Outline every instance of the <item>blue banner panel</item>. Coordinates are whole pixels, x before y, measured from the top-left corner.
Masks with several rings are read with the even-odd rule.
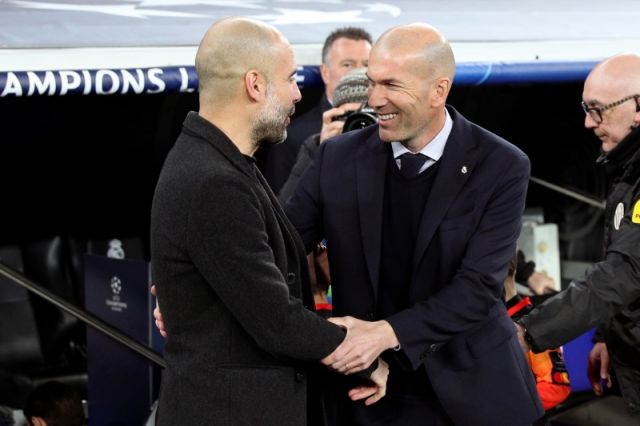
[[[192,92],[198,89],[198,80],[194,66],[178,67],[133,68],[125,69],[21,71],[0,72],[0,97],[47,96],[148,94],[167,92]],[[462,85],[503,84],[578,82],[583,81],[596,62],[521,62],[517,63],[495,62],[470,62],[458,64],[454,83]],[[300,88],[321,86],[323,85],[318,66],[299,67],[296,79]]]
[[[101,95],[134,94],[172,92],[192,92],[197,90],[198,82],[194,67],[166,67],[162,68],[105,69],[93,70],[68,70],[13,72],[0,72],[0,97],[89,95],[94,94]]]
[[[87,335],[88,357],[88,373],[89,421],[91,425],[142,425],[148,416],[150,407],[157,394],[157,375],[151,362],[147,360],[137,353],[92,328],[88,328]],[[155,329],[151,323],[151,306],[149,264],[143,261],[112,259],[88,254],[85,258],[85,273],[86,309],[131,337],[150,347],[156,346],[159,341],[151,337]]]
[[[454,84],[479,86],[485,84],[514,84],[582,82],[593,68],[597,62],[530,62],[512,63],[498,62],[494,63],[484,62],[473,63],[469,62],[457,65]]]

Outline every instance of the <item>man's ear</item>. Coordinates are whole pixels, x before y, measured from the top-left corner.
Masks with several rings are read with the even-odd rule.
[[[329,70],[327,66],[324,63],[320,65],[320,73],[323,81],[326,86],[329,79]]]
[[[444,77],[437,80],[434,84],[434,88],[432,94],[432,104],[435,108],[443,105],[446,103],[447,97],[451,87],[451,79]]]
[[[267,87],[266,80],[263,75],[259,71],[255,70],[250,70],[245,74],[244,81],[246,92],[250,99],[256,102],[260,102],[266,98],[266,91]]]

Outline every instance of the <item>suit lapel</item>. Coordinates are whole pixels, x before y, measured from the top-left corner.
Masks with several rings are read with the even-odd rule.
[[[364,252],[374,296],[377,299],[380,264],[382,231],[382,218],[386,172],[389,155],[386,144],[379,139],[377,130],[359,147],[356,159],[356,186],[358,202],[358,208]]]
[[[413,277],[434,235],[450,206],[475,168],[476,159],[472,149],[474,143],[469,139],[468,123],[464,118],[449,107],[454,124],[446,145],[435,179],[433,187],[427,200],[426,208],[423,212],[418,231],[413,260]]]

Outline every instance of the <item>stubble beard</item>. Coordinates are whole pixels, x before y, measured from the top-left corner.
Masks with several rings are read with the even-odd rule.
[[[266,101],[264,107],[256,119],[252,132],[254,142],[258,148],[261,144],[274,145],[284,142],[287,136],[286,119],[293,114],[296,106],[292,106],[288,110],[286,106],[279,104],[277,97],[274,95],[272,90],[268,87]]]

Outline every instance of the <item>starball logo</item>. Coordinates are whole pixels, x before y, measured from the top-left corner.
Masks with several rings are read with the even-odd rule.
[[[118,312],[122,312],[127,309],[127,304],[121,300],[121,294],[123,291],[123,284],[120,278],[116,276],[111,278],[109,285],[112,292],[111,299],[106,299],[105,304],[113,311]]]

